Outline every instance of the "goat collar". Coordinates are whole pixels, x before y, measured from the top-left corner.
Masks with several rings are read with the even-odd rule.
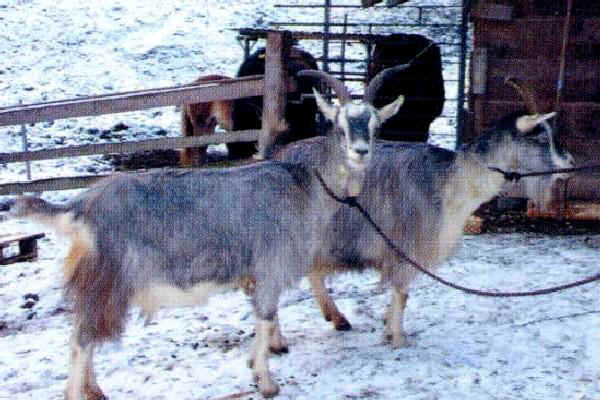
[[[357,196],[348,196],[344,198],[338,196],[328,187],[320,173],[315,169],[314,171],[317,178],[319,182],[328,196],[329,196],[336,201],[340,203],[345,204],[351,207],[358,207]]]

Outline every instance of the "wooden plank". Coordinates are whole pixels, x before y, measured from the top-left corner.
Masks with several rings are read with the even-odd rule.
[[[91,185],[100,179],[110,176],[111,175],[106,174],[104,175],[96,175],[72,177],[66,177],[42,179],[29,182],[17,182],[2,184],[0,184],[0,195],[14,195],[18,194],[40,192],[58,190],[67,190],[85,188]]]
[[[479,2],[474,8],[471,15],[475,18],[480,18],[484,19],[504,21],[508,21],[512,20],[514,8],[511,6],[502,4],[486,2]]]
[[[0,248],[5,247],[11,243],[17,242],[21,240],[25,240],[38,239],[45,237],[45,233],[40,233],[36,234],[16,234],[0,235]]]
[[[588,221],[600,221],[600,202],[595,201],[568,200],[565,205],[564,215],[560,217],[568,219],[569,220]],[[539,211],[531,202],[528,201],[527,216],[531,218],[555,218],[559,217],[556,210]]]
[[[190,147],[204,146],[210,144],[214,144],[236,142],[252,142],[257,140],[261,130],[247,130],[245,131],[233,131],[229,133],[200,136],[154,139],[132,142],[93,144],[66,147],[62,148],[41,150],[25,152],[5,153],[0,153],[0,163],[10,163],[17,162],[46,160],[67,157],[101,154],[127,153],[156,150]]]
[[[562,32],[565,17],[530,17],[528,18],[519,18],[512,21],[498,21],[482,19],[476,19],[474,30],[474,47],[486,47],[490,50],[488,55],[506,58],[560,58],[562,43],[560,32]],[[600,23],[600,18],[596,17],[590,18],[577,17],[572,25],[567,48],[567,53],[570,59],[597,59],[600,51],[600,32],[597,28]]]
[[[38,248],[37,239],[45,237],[44,233],[37,234],[18,237],[13,237],[9,239],[5,239],[0,242],[0,265],[5,265],[18,262],[35,260],[38,256]],[[18,246],[19,250],[18,254],[6,256],[3,249],[8,248],[16,244]]]
[[[551,84],[557,80],[560,61],[558,58],[546,58],[543,62],[538,58],[513,58],[509,59],[494,57],[488,57],[488,76],[493,78],[498,77],[504,78],[510,76],[518,78],[522,80],[542,80]],[[599,78],[600,59],[596,60],[570,61],[566,72],[566,79],[594,80]]]
[[[365,8],[367,8],[379,3],[383,2],[383,0],[361,0],[361,6]],[[409,0],[386,0],[386,6],[389,7],[394,7],[407,2]]]
[[[265,54],[265,69],[262,122],[262,131],[259,137],[258,148],[258,159],[266,159],[273,145],[277,141],[277,137],[287,130],[287,124],[285,120],[285,108],[287,101],[287,96],[286,89],[288,80],[286,63],[289,56],[290,47],[292,42],[290,35],[284,32],[270,32],[267,37],[267,42]]]
[[[568,102],[592,102],[600,100],[600,80],[594,79],[567,79],[563,91],[562,100]],[[556,94],[556,86],[555,79],[546,81],[542,79],[529,79],[524,81],[533,88],[539,101],[540,109],[543,111],[554,107],[554,102]],[[519,101],[520,98],[517,92],[512,87],[505,85],[505,77],[510,75],[499,76],[487,77],[487,97],[491,99],[505,101]]]
[[[566,102],[561,105],[561,119],[564,123],[564,135],[569,136],[579,133],[590,133],[594,132],[598,129],[592,122],[597,120],[600,110],[600,103],[594,102]],[[484,96],[472,96],[475,113],[476,125],[480,127],[475,135],[481,134],[484,130],[490,127],[492,122],[497,119],[512,112],[525,108],[524,103],[517,101],[490,100]]]
[[[473,58],[472,67],[472,84],[471,89],[473,94],[485,94],[487,91],[488,61],[487,52],[487,48],[481,47],[473,49],[473,53],[472,58]]]
[[[64,177],[41,179],[29,182],[25,181],[0,184],[0,196],[49,191],[79,189],[88,187],[101,179],[111,176],[111,174],[102,174],[100,175],[74,176],[70,177]],[[244,165],[257,162],[251,159],[238,161],[235,165]],[[255,141],[257,137],[257,131],[243,131],[246,132],[254,132],[254,137],[252,141]],[[138,172],[128,172],[131,173],[144,173],[149,170],[143,170]]]
[[[513,77],[527,83],[535,90],[537,98],[551,105],[555,96],[560,64],[560,59],[547,59],[542,62],[538,59],[524,59],[520,58],[508,59],[493,57],[487,57],[487,64],[488,68],[486,77],[487,83],[487,94],[495,100],[518,100],[518,95],[515,90],[504,82],[507,77]],[[568,63],[565,72],[563,99],[568,102],[579,101],[593,101],[600,98],[600,59],[596,60],[573,60]],[[482,94],[476,91],[476,85],[472,90],[474,94]],[[474,51],[474,71],[476,60]]]
[[[348,42],[352,42],[371,43],[385,39],[388,35],[357,33],[347,33],[345,34],[333,32],[328,34],[331,41],[340,41],[344,40]],[[287,32],[293,40],[322,40],[324,36],[324,32],[312,31],[290,31],[292,32]],[[241,36],[254,39],[262,39],[266,38],[268,34],[272,30],[244,28],[238,30]],[[460,42],[436,42],[440,45],[459,46]]]
[[[243,78],[177,86],[165,88],[111,94],[51,102],[0,108],[0,126],[27,124],[64,118],[88,116],[135,111],[148,108],[231,99],[262,95],[264,87],[262,76],[252,76]]]
[[[514,2],[522,3],[523,13],[527,15],[554,16],[564,17],[566,15],[567,7],[567,1],[563,0],[511,0]],[[573,14],[580,16],[600,16],[600,4],[594,0],[580,0],[574,1],[573,8]]]

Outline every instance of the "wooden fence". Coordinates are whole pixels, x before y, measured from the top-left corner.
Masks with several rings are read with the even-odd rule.
[[[59,119],[134,111],[156,107],[221,100],[228,100],[263,94],[263,76],[255,76],[227,81],[218,81],[156,89],[136,91],[51,102],[10,107],[0,109],[0,126],[27,124]],[[260,135],[260,130],[253,130],[224,134],[201,136],[155,139],[131,142],[92,144],[34,151],[27,151],[8,153],[0,153],[0,163],[26,162],[98,154],[129,153],[152,150],[202,146],[211,144],[246,141],[257,141]],[[75,177],[61,177],[25,182],[0,183],[0,195],[49,190],[61,190],[85,187],[97,179],[97,176],[79,176]]]
[[[293,90],[294,82],[288,81],[285,65],[292,41],[290,32],[274,32],[267,33],[266,60],[265,75],[161,88],[95,96],[67,100],[0,108],[0,126],[30,124],[59,119],[127,112],[159,107],[224,100],[231,100],[254,96],[263,96],[263,126],[261,130],[236,131],[231,133],[189,137],[165,138],[131,142],[92,144],[34,151],[27,151],[8,153],[0,153],[0,163],[26,162],[96,154],[128,153],[152,150],[203,146],[210,144],[259,141],[259,158],[267,153],[269,146],[275,142],[283,116],[288,90]],[[0,183],[0,195],[17,194],[25,192],[72,189],[85,187],[104,176],[79,176],[75,177],[60,177],[24,182]]]

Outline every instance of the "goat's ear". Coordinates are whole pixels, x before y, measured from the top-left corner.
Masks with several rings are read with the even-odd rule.
[[[396,100],[379,109],[378,112],[379,117],[382,123],[389,119],[397,113],[404,102],[405,98],[402,94]]]
[[[330,121],[334,122],[338,111],[336,107],[328,103],[323,97],[320,93],[313,88],[313,93],[314,93],[317,105],[322,114]]]
[[[531,131],[539,124],[555,116],[557,112],[552,112],[550,113],[542,114],[526,115],[522,116],[517,119],[515,124],[517,129],[520,133],[525,134]]]

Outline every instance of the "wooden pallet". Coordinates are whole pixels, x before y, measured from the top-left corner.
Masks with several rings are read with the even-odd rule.
[[[600,221],[600,202],[596,201],[588,201],[566,200],[562,209],[556,210],[543,211],[536,208],[533,203],[529,202],[527,210],[527,216],[531,218],[559,218],[576,221]]]
[[[23,236],[15,235],[0,236],[0,266],[23,261],[32,261],[38,258],[38,249],[37,240],[46,236],[43,232],[36,234]],[[19,252],[15,255],[5,255],[5,249],[13,246],[18,246]]]

